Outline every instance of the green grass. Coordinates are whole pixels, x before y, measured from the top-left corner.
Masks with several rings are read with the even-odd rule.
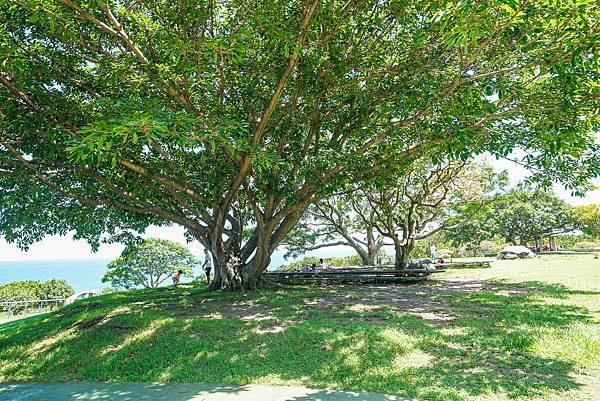
[[[303,287],[274,287],[246,294],[213,293],[198,287],[163,288],[102,296],[47,314],[0,325],[0,381],[161,381],[239,384],[256,383],[373,391],[431,400],[554,400],[591,401],[600,399],[600,261],[587,254],[575,257],[549,256],[534,260],[495,262],[492,268],[446,271],[440,281],[418,285],[362,288],[357,286]]]

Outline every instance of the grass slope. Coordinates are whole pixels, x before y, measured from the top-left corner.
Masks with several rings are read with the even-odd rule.
[[[491,268],[445,272],[439,282],[406,286],[275,287],[246,294],[213,293],[196,287],[163,288],[102,296],[44,315],[0,325],[0,381],[161,381],[239,384],[254,383],[292,385],[381,392],[431,400],[599,400],[600,392],[600,262],[589,255],[573,257],[550,256],[535,260],[498,262]]]

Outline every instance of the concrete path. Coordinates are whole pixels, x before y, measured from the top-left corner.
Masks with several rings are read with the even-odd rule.
[[[72,400],[135,401],[139,400],[160,401],[292,401],[412,401],[407,398],[388,396],[380,394],[323,390],[294,387],[277,387],[258,385],[247,385],[243,386],[229,385],[159,383],[109,383],[94,382],[90,383],[63,383],[41,384],[34,383],[20,384],[0,384],[0,401],[65,401]]]

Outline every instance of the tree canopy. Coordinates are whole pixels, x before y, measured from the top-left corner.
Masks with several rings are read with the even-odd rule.
[[[24,248],[48,234],[65,234],[71,231],[95,245],[103,241],[122,241],[151,224],[179,224],[212,252],[216,266],[215,288],[236,286],[221,273],[232,255],[239,261],[238,274],[243,287],[252,288],[274,251],[311,203],[351,182],[380,179],[388,170],[409,169],[416,159],[437,162],[446,158],[461,160],[485,151],[502,158],[519,148],[526,166],[553,173],[537,175],[543,181],[558,179],[577,192],[600,170],[600,159],[595,134],[598,128],[598,2],[588,0],[564,2],[500,0],[476,3],[390,0],[382,1],[184,0],[180,1],[10,0],[0,3],[0,232]]]

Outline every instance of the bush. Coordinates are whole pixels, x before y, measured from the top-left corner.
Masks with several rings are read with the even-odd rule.
[[[119,292],[128,291],[125,288],[117,286],[109,286],[101,289],[100,294],[102,295],[111,294]]]
[[[45,299],[59,299],[66,298],[74,294],[74,290],[65,280],[59,279],[53,279],[48,281],[44,284],[45,290]]]
[[[438,258],[442,258],[445,259],[450,258],[453,256],[453,252],[449,249],[443,248],[445,249],[441,249],[436,252]]]
[[[12,282],[4,285],[0,285],[0,302],[6,302],[27,301],[65,298],[74,294],[74,290],[65,280],[53,279],[45,283],[38,281],[24,281]],[[13,311],[17,312],[22,308],[14,307]],[[7,308],[1,308],[4,310]]]
[[[478,244],[466,244],[462,246],[457,250],[456,255],[458,257],[481,257],[487,254],[496,254],[507,245],[501,241],[493,241],[485,240]]]

